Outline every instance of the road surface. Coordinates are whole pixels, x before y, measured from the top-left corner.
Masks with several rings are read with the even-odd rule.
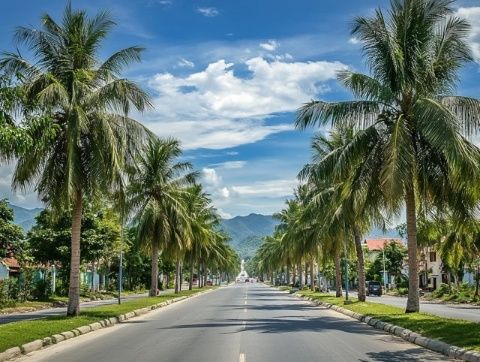
[[[476,306],[464,304],[442,304],[434,302],[420,300],[420,311],[443,317],[468,320],[469,321],[480,322],[480,306]],[[398,297],[386,295],[380,296],[382,297],[372,296],[367,297],[367,302],[379,303],[393,306],[405,309],[407,300],[406,297]],[[356,298],[357,294],[354,292],[350,292],[351,295]]]
[[[29,312],[20,313],[0,314],[0,324],[4,324],[14,322],[25,320],[29,320],[42,319],[51,316],[62,315],[66,314],[67,308],[65,307],[57,307],[53,308],[50,308]],[[107,299],[105,300],[100,300],[85,302],[81,303],[81,308],[88,308],[103,305],[107,305],[114,304],[118,303],[118,299]],[[122,301],[146,297],[149,293],[140,294],[130,295],[122,297]],[[160,294],[164,294],[173,293],[173,289],[162,291],[161,290]]]
[[[286,362],[337,361],[446,361],[445,357],[376,330],[367,325],[328,309],[320,308],[287,294],[260,284],[237,284],[177,303],[119,325],[84,335],[22,357],[20,361],[76,362],[92,361],[111,362],[150,361],[173,362]]]

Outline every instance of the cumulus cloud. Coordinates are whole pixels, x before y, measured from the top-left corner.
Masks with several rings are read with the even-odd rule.
[[[469,39],[470,44],[472,48],[473,54],[477,62],[480,63],[480,7],[462,7],[457,10],[456,15],[460,17],[464,18],[468,20],[472,27]]]
[[[230,192],[228,188],[226,187],[224,187],[220,189],[220,195],[224,198],[228,198],[230,196]]]
[[[259,46],[263,49],[269,51],[275,51],[278,47],[279,45],[277,41],[273,40],[270,40],[264,43],[260,43]]]
[[[278,113],[294,111],[301,104],[327,91],[327,82],[335,78],[337,71],[347,67],[338,61],[295,62],[271,61],[261,57],[253,57],[240,64],[228,63],[222,59],[209,64],[204,70],[185,76],[176,76],[170,73],[160,73],[155,75],[149,84],[157,93],[154,100],[155,110],[144,118],[148,127],[161,136],[172,135],[181,139],[185,148],[201,148],[222,149],[259,141],[274,133],[290,130],[294,127],[290,124],[267,125],[266,119]],[[241,77],[233,72],[236,65],[245,66],[250,74],[246,77]]]
[[[219,15],[219,11],[214,7],[199,7],[198,9],[197,7],[197,12],[198,12],[204,16],[207,17],[214,17]]]
[[[352,37],[347,41],[351,44],[355,45],[360,44],[360,40],[359,39],[355,37]]]
[[[202,171],[202,177],[205,183],[210,186],[218,186],[221,182],[221,178],[217,173],[215,169],[211,168],[203,168]]]

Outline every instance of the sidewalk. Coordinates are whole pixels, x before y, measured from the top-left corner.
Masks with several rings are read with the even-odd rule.
[[[480,323],[480,306],[477,306],[465,304],[452,304],[438,303],[430,301],[426,301],[420,300],[420,310],[423,312],[442,317],[460,319]],[[405,308],[407,300],[406,297],[399,297],[384,295],[380,297],[372,296],[367,297],[367,301],[374,303],[384,304],[401,308]],[[349,292],[349,296],[357,298],[357,292]]]
[[[65,307],[57,307],[55,308],[51,308],[43,309],[31,312],[21,313],[15,313],[0,315],[0,324],[3,324],[27,320],[31,320],[40,319],[52,316],[61,315],[65,315],[67,308]],[[118,299],[112,298],[113,299],[100,300],[84,302],[81,303],[81,308],[89,308],[102,305],[109,305],[118,303]],[[137,294],[125,296],[122,296],[121,300],[123,301],[147,297],[149,293],[143,293],[141,294]],[[159,295],[172,293],[175,291],[173,289],[169,289],[160,292]]]

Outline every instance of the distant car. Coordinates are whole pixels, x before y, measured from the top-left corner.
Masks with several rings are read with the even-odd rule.
[[[250,282],[249,278],[246,278],[245,280],[245,284],[246,283]]]
[[[382,294],[382,287],[379,281],[367,281],[366,284],[366,294],[367,296],[374,295],[381,296]]]
[[[208,286],[212,286],[213,284],[214,283],[210,280],[207,280],[206,285]]]

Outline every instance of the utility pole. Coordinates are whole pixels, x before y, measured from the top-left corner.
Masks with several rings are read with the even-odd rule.
[[[348,265],[347,248],[345,243],[344,247],[345,257],[345,290],[346,294],[345,298],[345,302],[348,303],[349,299],[349,284],[348,269]]]
[[[386,280],[387,276],[386,273],[386,269],[385,252],[385,247],[386,243],[384,241],[383,250],[382,248],[383,258],[383,277],[385,293],[387,291]]]

